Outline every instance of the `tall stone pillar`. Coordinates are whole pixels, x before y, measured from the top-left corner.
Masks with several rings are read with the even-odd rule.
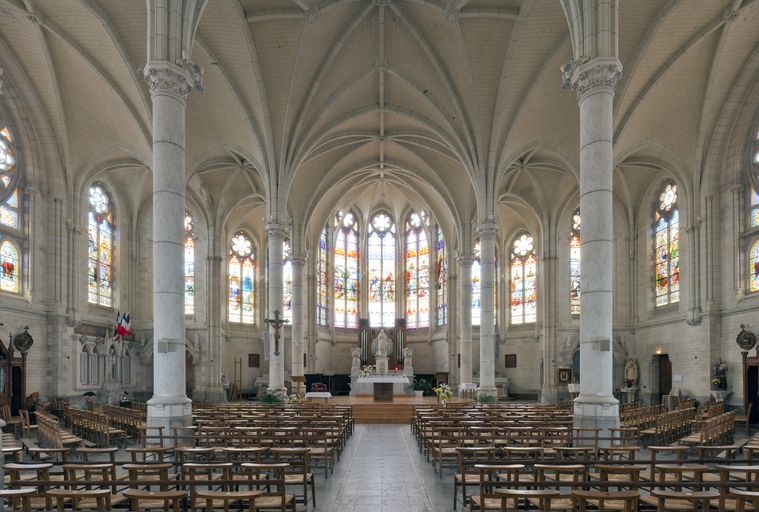
[[[305,314],[304,291],[307,287],[304,277],[304,268],[306,261],[306,257],[299,257],[291,256],[290,259],[293,270],[292,292],[293,296],[292,301],[292,361],[291,372],[292,376],[304,376],[303,356],[304,352],[304,322]]]
[[[472,384],[472,320],[471,316],[472,300],[472,270],[473,258],[470,256],[459,256],[458,261],[459,267],[460,299],[458,303],[460,304],[459,313],[460,340],[459,349],[460,360],[459,379],[459,384]]]
[[[185,341],[183,249],[185,201],[185,113],[187,98],[193,84],[185,69],[166,61],[151,61],[143,70],[150,89],[153,109],[153,296],[154,354],[154,395],[148,402],[148,423],[166,426],[189,424],[191,417],[191,402],[185,394]]]
[[[613,362],[612,352],[613,286],[613,208],[612,202],[613,160],[613,102],[615,85],[621,74],[621,65],[617,59],[599,57],[581,65],[575,71],[572,81],[579,101],[580,118],[580,209],[582,216],[582,250],[581,254],[582,280],[580,331],[580,359],[581,373],[580,394],[575,401],[575,423],[580,426],[608,428],[618,425],[618,401],[612,396],[613,386],[612,376]]]
[[[481,245],[481,254],[480,258],[481,270],[481,290],[480,294],[481,306],[480,341],[480,385],[477,394],[496,396],[495,379],[495,304],[494,297],[495,275],[495,244],[497,229],[497,224],[492,221],[487,221],[480,224],[478,231]]]
[[[278,223],[270,222],[265,226],[268,243],[268,318],[273,320],[275,310],[279,310],[282,319],[283,303],[283,243],[287,233],[287,226]],[[274,393],[285,394],[286,390],[284,383],[284,327],[280,332],[280,340],[279,353],[275,354],[276,347],[274,329],[269,326],[269,390]]]

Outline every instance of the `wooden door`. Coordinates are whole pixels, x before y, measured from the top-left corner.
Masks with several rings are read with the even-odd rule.
[[[747,367],[747,391],[748,403],[751,404],[751,412],[749,420],[751,424],[759,422],[759,367],[755,365],[751,365]]]
[[[667,395],[671,392],[672,386],[672,369],[668,354],[659,355],[659,403],[661,403],[663,396]]]
[[[192,354],[188,351],[186,351],[185,364],[186,390],[187,396],[191,398],[192,396],[194,385],[194,377],[193,358]]]

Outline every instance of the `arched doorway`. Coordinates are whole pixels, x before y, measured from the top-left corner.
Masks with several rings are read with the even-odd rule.
[[[192,398],[192,395],[194,387],[194,377],[193,356],[190,352],[186,350],[185,355],[185,367],[186,389],[186,393],[188,397]]]

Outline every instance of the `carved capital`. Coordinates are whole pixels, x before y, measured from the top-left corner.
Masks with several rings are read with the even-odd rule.
[[[473,256],[468,255],[464,256],[465,255],[461,255],[456,258],[456,259],[460,266],[470,266],[473,264],[474,260]]]
[[[168,94],[186,102],[189,94],[193,87],[193,82],[186,70],[181,67],[165,61],[152,61],[143,68],[143,77],[148,85],[152,97],[158,94]]]
[[[289,258],[293,265],[298,265],[302,266],[306,264],[307,258],[304,256],[290,256],[290,258]]]
[[[479,236],[481,240],[485,239],[490,240],[495,240],[498,228],[498,226],[496,222],[492,220],[488,220],[479,224],[477,231]]]
[[[575,90],[578,100],[588,93],[600,90],[609,90],[613,92],[617,83],[622,75],[622,66],[618,59],[614,58],[596,58],[576,67],[572,79],[572,86]]]
[[[270,238],[278,238],[285,239],[288,233],[288,229],[287,225],[274,222],[270,222],[265,225],[266,234]]]

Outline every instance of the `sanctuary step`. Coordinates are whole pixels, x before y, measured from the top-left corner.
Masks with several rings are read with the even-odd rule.
[[[409,424],[413,411],[413,404],[409,403],[373,403],[352,404],[352,409],[355,423],[376,424]]]

